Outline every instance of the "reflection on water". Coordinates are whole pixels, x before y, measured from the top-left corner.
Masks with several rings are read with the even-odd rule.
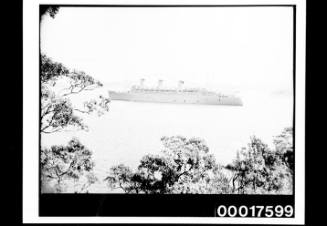
[[[64,132],[47,135],[42,135],[42,145],[47,146],[54,144],[65,144],[73,136],[78,137],[83,144],[93,151],[93,157],[96,164],[95,169],[96,175],[102,183],[109,168],[113,165],[123,163],[135,168],[143,155],[150,153],[159,153],[162,147],[160,141],[161,136],[181,135],[187,137],[202,137],[207,143],[211,151],[215,155],[218,162],[225,164],[231,162],[240,148],[247,145],[250,136],[255,135],[271,146],[273,137],[279,134],[283,128],[292,125],[292,113],[293,105],[291,96],[270,95],[272,96],[250,96],[243,99],[244,107],[230,106],[198,105],[186,105],[113,101],[110,105],[110,112],[101,117],[93,116],[85,116],[85,121],[89,126],[89,132],[81,131]],[[99,182],[91,187],[90,192],[108,192],[108,188]]]

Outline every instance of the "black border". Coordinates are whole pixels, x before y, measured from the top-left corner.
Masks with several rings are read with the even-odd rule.
[[[6,4],[2,7],[7,9],[3,11],[5,21],[3,24],[3,35],[5,45],[3,45],[5,54],[3,65],[5,65],[3,75],[4,83],[3,90],[3,111],[3,122],[4,126],[2,140],[4,153],[6,154],[3,158],[8,159],[2,163],[4,163],[6,169],[10,169],[10,173],[3,173],[3,181],[4,181],[11,186],[3,186],[2,201],[5,211],[2,215],[9,218],[14,222],[21,223],[23,214],[22,204],[23,192],[23,106],[23,26],[23,2],[20,0],[17,1],[7,2],[12,4]]]
[[[211,217],[215,216],[217,204],[222,202],[226,205],[239,205],[244,204],[244,201],[250,203],[257,205],[275,205],[283,203],[285,205],[290,204],[295,206],[295,175],[293,181],[293,195],[198,195],[194,194],[190,195],[151,195],[109,194],[41,194],[41,187],[39,183],[39,216],[74,216],[78,217],[95,216],[156,216],[165,217],[169,216],[188,217]],[[203,8],[212,7],[293,7],[293,144],[295,150],[295,123],[296,67],[296,4],[262,5],[249,4],[247,5],[167,5],[123,5],[119,4],[105,5],[79,4],[80,5],[68,4],[40,4],[39,9],[43,6],[76,7],[96,7],[151,8],[164,7],[162,8],[182,7],[186,8],[193,7]],[[174,207],[169,209],[164,208],[156,209],[153,205],[159,202],[172,205],[172,201]],[[41,125],[41,121],[39,120],[39,157],[40,159],[41,139],[41,135],[40,131]],[[40,27],[39,25],[39,62],[41,62],[41,50]],[[95,209],[80,209],[84,206],[94,206]],[[39,106],[41,105],[41,88],[39,90]],[[41,181],[41,172],[39,163],[39,181]],[[116,206],[112,207],[105,202],[109,203],[114,202]],[[39,119],[42,110],[39,107]],[[127,205],[133,210],[126,210]],[[178,205],[182,202],[179,200],[183,200],[184,205]],[[131,204],[138,202],[137,207]],[[39,80],[39,87],[41,87],[41,81]],[[240,199],[244,200],[240,203]],[[143,203],[140,206],[139,202]],[[125,202],[121,203],[123,199]]]

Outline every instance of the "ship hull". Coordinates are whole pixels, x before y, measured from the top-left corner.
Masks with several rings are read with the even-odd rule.
[[[222,96],[210,94],[206,94],[192,93],[187,94],[181,93],[161,93],[155,92],[157,93],[125,92],[121,92],[109,91],[109,95],[111,100],[133,101],[140,102],[168,103],[181,104],[192,104],[215,105],[222,105],[241,106],[243,105],[241,99],[237,97],[233,96]]]

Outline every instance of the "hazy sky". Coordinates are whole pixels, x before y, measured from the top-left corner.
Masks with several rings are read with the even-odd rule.
[[[56,61],[61,62],[68,67],[84,71],[105,83],[114,83],[128,81],[136,81],[143,77],[153,85],[157,79],[163,79],[174,84],[179,80],[208,87],[215,86],[220,88],[231,87],[241,91],[259,88],[267,91],[292,90],[292,8],[288,7],[226,8],[81,8],[75,8],[65,7],[60,9],[54,20],[48,16],[44,17],[41,26],[41,51]]]

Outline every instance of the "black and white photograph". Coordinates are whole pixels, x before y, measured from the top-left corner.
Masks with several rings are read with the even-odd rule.
[[[42,6],[40,37],[41,51],[41,170],[42,192],[158,193],[271,194],[292,194],[294,161],[293,136],[293,51],[292,8],[239,8],[201,9],[206,13],[199,18],[194,16],[198,9],[175,8],[135,9]]]
[[[151,197],[156,195],[190,197],[233,197],[237,199],[278,199],[293,200],[288,204],[274,207],[273,217],[294,217],[295,182],[296,169],[296,105],[297,86],[296,61],[296,5],[290,5],[179,5],[114,5],[56,4],[38,4],[38,53],[33,55],[38,63],[38,92],[38,122],[38,195],[42,203],[50,206],[50,201],[42,201],[42,197],[91,197],[101,195],[113,197]],[[257,216],[256,207],[246,206],[246,214],[239,205],[237,216]],[[232,215],[229,207],[225,209],[215,205],[215,216]],[[304,150],[300,149],[299,156],[304,154]],[[42,216],[42,204],[39,210]]]

